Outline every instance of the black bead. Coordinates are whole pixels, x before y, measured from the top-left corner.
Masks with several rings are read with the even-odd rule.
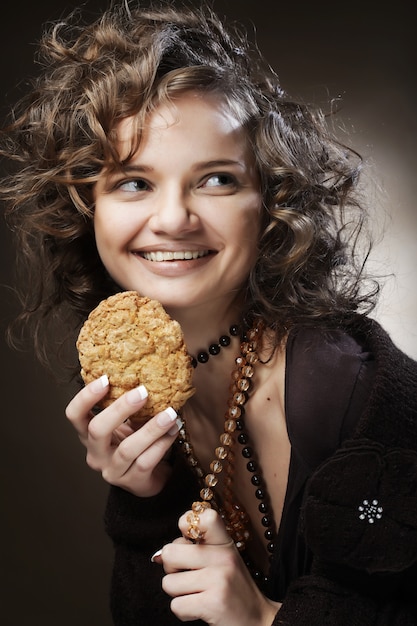
[[[214,356],[220,353],[222,347],[226,347],[230,345],[231,341],[231,337],[228,335],[222,335],[219,339],[218,343],[214,343],[209,346],[208,352],[202,351],[198,354],[196,358],[191,355],[191,361],[193,368],[197,367],[198,363],[207,363],[209,358],[209,354]],[[238,336],[240,333],[240,329],[238,325],[232,325],[230,328],[230,334],[233,336]]]
[[[272,522],[268,515],[264,515],[266,516],[262,517],[261,522],[264,527],[270,527],[272,524]]]
[[[269,507],[268,503],[264,502],[261,502],[258,507],[258,509],[262,514],[268,513],[269,509]]]
[[[253,449],[248,446],[242,449],[242,456],[245,458],[251,458],[253,453]]]
[[[262,484],[262,480],[260,476],[256,474],[254,474],[251,478],[251,483],[255,486],[259,486]]]
[[[275,534],[272,528],[267,528],[264,533],[264,536],[266,540],[270,541],[275,538],[274,537]]]
[[[209,359],[209,356],[207,352],[203,351],[201,351],[197,356],[197,358],[198,362],[202,363],[206,363]]]
[[[248,462],[246,467],[249,472],[253,472],[257,471],[258,467],[256,462],[253,460],[252,460]]]
[[[263,489],[260,488],[255,491],[255,497],[260,500],[263,500],[265,497],[265,493]]]
[[[262,573],[258,570],[254,570],[252,574],[254,580],[259,581],[263,578]]]
[[[268,552],[272,554],[275,550],[275,544],[274,542],[270,542],[267,544],[267,548]]]
[[[245,433],[243,432],[238,435],[238,442],[243,445],[247,443],[249,439],[248,435]]]

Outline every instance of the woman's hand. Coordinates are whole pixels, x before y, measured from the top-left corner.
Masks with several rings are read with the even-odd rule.
[[[166,574],[163,580],[163,590],[172,597],[171,610],[183,622],[199,619],[216,626],[270,626],[281,605],[270,600],[261,593],[251,577],[231,539],[228,534],[220,517],[213,509],[206,509],[200,516],[200,528],[205,534],[203,543],[195,544],[184,538],[187,534],[189,511],[179,519],[179,527],[184,537],[164,546],[153,558],[153,561],[162,563]]]
[[[170,473],[170,467],[164,458],[178,433],[179,421],[174,410],[170,408],[158,414],[136,430],[127,419],[145,404],[147,395],[146,389],[142,386],[127,392],[95,416],[92,409],[108,392],[108,378],[104,376],[87,385],[71,400],[66,409],[66,415],[76,430],[82,443],[87,449],[87,464],[93,469],[101,472],[104,479],[109,483],[120,487],[140,497],[148,497],[160,493]]]

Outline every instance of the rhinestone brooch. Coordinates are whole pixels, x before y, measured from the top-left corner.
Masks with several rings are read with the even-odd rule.
[[[373,524],[377,520],[382,518],[383,507],[379,506],[378,500],[374,499],[371,501],[364,499],[362,503],[358,508],[359,513],[359,519],[363,520],[367,520],[369,524]]]

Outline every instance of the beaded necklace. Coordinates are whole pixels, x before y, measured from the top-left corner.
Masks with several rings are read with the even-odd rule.
[[[229,335],[225,334],[220,336],[218,342],[213,343],[209,346],[208,350],[199,350],[196,357],[191,356],[191,362],[193,367],[196,368],[199,363],[203,364],[207,362],[211,356],[215,356],[220,353],[221,349],[226,347],[230,345],[231,341],[231,337],[237,337],[240,333],[240,327],[237,325],[232,325],[229,329]]]
[[[233,492],[234,460],[235,456],[234,449],[235,441],[242,445],[241,454],[247,461],[246,467],[251,476],[251,482],[255,489],[254,495],[259,502],[258,509],[262,516],[261,523],[265,529],[264,534],[267,550],[271,558],[274,550],[275,524],[269,499],[259,466],[254,457],[254,452],[250,444],[250,439],[244,424],[244,406],[248,400],[256,363],[259,359],[257,351],[262,335],[262,324],[254,324],[251,329],[241,335],[240,354],[235,360],[236,366],[231,375],[230,396],[225,416],[224,429],[219,438],[219,445],[215,450],[215,457],[210,464],[210,471],[205,475],[194,452],[186,427],[185,418],[179,433],[178,441],[188,462],[202,483],[200,494],[202,500],[201,507],[213,506],[220,514],[227,530],[244,559],[249,571],[260,586],[268,584],[268,578],[253,566],[245,552],[251,534],[249,529],[250,523],[249,517],[241,504],[237,502]],[[215,491],[219,474],[224,471],[223,491],[222,498]],[[241,332],[237,326],[232,326],[229,333],[236,336]],[[200,363],[205,363],[208,359],[199,359]],[[218,354],[214,350],[211,355]]]

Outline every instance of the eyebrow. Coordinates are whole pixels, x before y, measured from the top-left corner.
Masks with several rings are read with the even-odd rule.
[[[122,171],[127,173],[132,172],[139,172],[137,171],[146,172],[150,172],[154,170],[155,169],[149,166],[137,164],[126,164],[121,167]]]
[[[243,168],[245,164],[241,161],[232,159],[215,159],[217,160],[205,161],[199,162],[193,165],[192,170],[197,171],[214,167],[216,168],[224,166],[237,166]],[[134,172],[150,172],[155,171],[153,167],[147,165],[128,163],[123,166],[123,171],[127,173]]]
[[[232,159],[220,159],[216,160],[207,161],[196,163],[193,167],[194,170],[198,170],[207,168],[216,167],[227,166],[229,165],[243,167],[243,163],[241,161]]]

